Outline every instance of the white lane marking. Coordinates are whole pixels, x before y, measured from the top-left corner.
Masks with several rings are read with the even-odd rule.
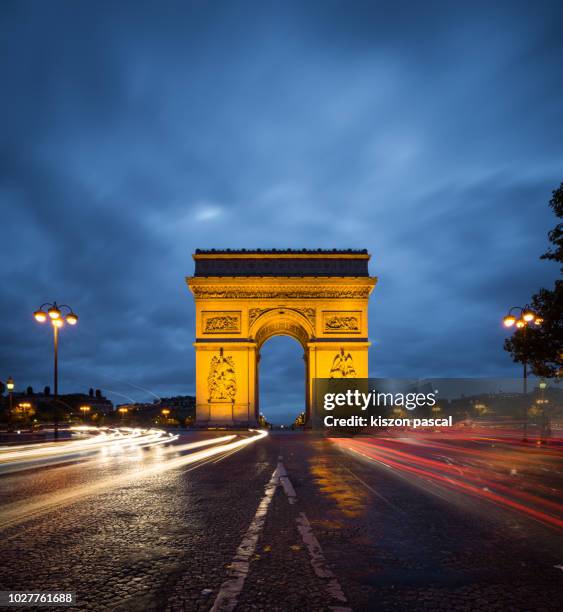
[[[278,471],[281,484],[287,497],[290,504],[294,504],[297,500],[297,496],[293,486],[288,476],[285,468],[283,464],[280,459],[278,466]]]
[[[278,486],[282,486],[290,504],[296,503],[297,499],[294,487],[288,476],[280,454],[278,458],[278,464],[265,488],[265,494],[260,503],[253,519],[245,534],[229,567],[227,578],[222,584],[210,612],[231,612],[236,608],[239,597],[249,572],[251,559],[255,551],[258,540],[264,525],[269,507]],[[342,603],[348,602],[337,579],[327,563],[320,545],[305,514],[301,512],[296,520],[298,530],[307,549],[314,572],[320,578],[326,580],[326,591],[331,598]],[[351,612],[351,608],[344,606],[330,606],[332,612]]]
[[[327,580],[326,585],[326,590],[330,597],[342,603],[347,603],[346,597],[335,575],[329,567],[319,542],[314,534],[310,523],[304,512],[300,512],[296,520],[298,530],[300,534],[309,554],[311,564],[315,573],[319,578]],[[293,486],[288,476],[280,457],[278,468],[280,476],[280,481],[290,504],[293,504],[298,500]],[[351,608],[340,606],[332,606],[329,608],[335,612],[351,612]]]
[[[320,545],[305,514],[301,511],[296,520],[303,541],[309,553],[311,564],[316,575],[320,578],[327,579],[326,590],[330,597],[342,603],[347,603],[347,600],[337,579],[327,563]],[[352,610],[349,608],[344,608],[340,607],[341,612],[345,610]]]
[[[280,483],[279,474],[279,463],[265,487],[265,494],[260,503],[253,519],[245,534],[241,543],[229,568],[228,576],[221,586],[212,608],[211,612],[222,611],[232,611],[236,607],[238,597],[241,592],[250,567],[250,560],[255,551],[257,542],[264,525],[268,509],[277,487]]]

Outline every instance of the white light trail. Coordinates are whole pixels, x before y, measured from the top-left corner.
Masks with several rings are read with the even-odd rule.
[[[141,465],[117,475],[101,479],[89,485],[78,486],[68,490],[37,496],[31,499],[4,506],[0,520],[0,530],[13,526],[21,522],[42,514],[61,506],[65,506],[77,502],[95,494],[122,486],[130,484],[134,481],[149,477],[174,469],[182,468],[191,464],[202,465],[214,457],[237,451],[269,435],[266,431],[250,430],[251,436],[230,442],[235,436],[231,435],[207,440],[177,447],[170,447],[170,451],[180,448],[186,449],[187,447],[196,448],[203,446],[205,441],[208,445],[214,444],[212,448],[204,449],[149,465]]]

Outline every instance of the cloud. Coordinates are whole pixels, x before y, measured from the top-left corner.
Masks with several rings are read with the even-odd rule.
[[[218,218],[222,213],[222,209],[218,206],[211,204],[204,203],[204,204],[198,206],[195,213],[194,217],[196,221],[203,222],[209,221]]]

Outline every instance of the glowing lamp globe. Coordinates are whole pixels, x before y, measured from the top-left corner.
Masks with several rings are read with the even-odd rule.
[[[51,319],[55,320],[59,319],[61,314],[59,309],[53,306],[48,310],[48,314]]]
[[[47,315],[44,311],[40,310],[34,312],[34,317],[37,321],[42,323],[46,321],[47,317]]]
[[[522,318],[527,322],[533,321],[535,318],[535,313],[532,313],[534,312],[528,310],[523,313]]]
[[[73,313],[72,312],[66,316],[66,322],[70,325],[76,325],[78,321],[78,316]]]
[[[504,318],[503,323],[505,327],[511,327],[516,323],[516,319],[514,316],[510,315],[509,315],[505,317]]]

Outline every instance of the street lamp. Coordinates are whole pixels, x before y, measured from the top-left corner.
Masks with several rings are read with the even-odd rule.
[[[13,402],[12,395],[13,391],[15,387],[15,383],[12,377],[9,377],[6,382],[6,386],[9,392],[9,405],[8,424],[8,428],[9,430],[11,426],[12,416],[12,407],[13,409],[12,402]]]
[[[120,414],[122,419],[124,419],[126,414],[128,413],[128,408],[126,407],[121,407],[117,409]]]
[[[45,323],[48,319],[53,327],[54,339],[54,416],[55,438],[58,438],[58,334],[59,330],[66,323],[72,326],[77,324],[78,318],[70,306],[66,305],[59,305],[55,302],[51,303],[45,303],[40,306],[38,310],[34,312],[34,318],[40,323]]]
[[[549,401],[545,396],[545,392],[547,388],[547,382],[543,379],[541,379],[538,385],[540,392],[540,398],[536,400],[536,403],[541,405],[542,414],[542,418],[541,441],[543,442],[545,437],[546,438],[550,437],[551,428],[550,423],[550,417],[548,413],[546,413],[546,405]]]
[[[80,410],[82,413],[83,418],[83,422],[86,423],[86,414],[90,412],[91,408],[89,405],[82,405],[81,407],[80,405]]]
[[[523,376],[523,394],[527,395],[527,378],[528,374],[527,370],[528,362],[527,348],[528,337],[527,330],[530,325],[537,327],[543,323],[543,319],[536,313],[533,310],[528,304],[523,307],[517,306],[512,307],[504,318],[503,323],[505,327],[510,328],[514,326],[518,329],[522,329],[524,343]],[[524,420],[524,442],[527,438],[528,420],[528,412],[527,403],[524,402],[525,407]],[[512,313],[514,312],[518,313],[518,318]]]

